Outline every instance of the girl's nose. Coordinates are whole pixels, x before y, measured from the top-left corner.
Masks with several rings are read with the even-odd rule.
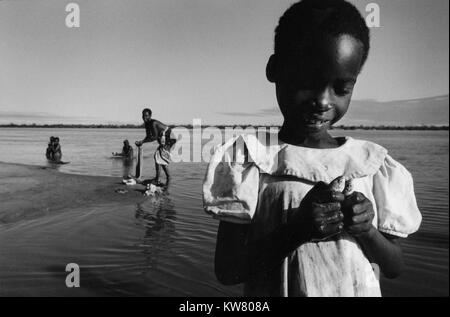
[[[314,102],[315,110],[321,112],[325,112],[331,109],[333,104],[332,95],[331,89],[329,87],[325,87],[318,91],[316,95]]]

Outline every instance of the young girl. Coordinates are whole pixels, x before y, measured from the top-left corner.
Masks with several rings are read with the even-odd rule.
[[[216,149],[208,168],[203,188],[205,210],[221,220],[218,231],[215,262],[216,277],[224,284],[245,283],[244,296],[380,296],[379,271],[390,279],[395,277],[402,271],[403,261],[398,238],[405,238],[418,229],[421,219],[414,194],[412,177],[406,169],[387,154],[387,150],[371,142],[349,138],[333,138],[327,130],[345,115],[349,106],[354,86],[368,55],[369,47],[369,31],[356,8],[343,0],[304,0],[290,7],[281,18],[275,32],[275,51],[268,61],[266,72],[268,80],[275,84],[278,103],[284,118],[277,143],[267,146],[251,135],[234,138]],[[352,185],[353,191],[350,195],[329,185],[333,180],[342,176]],[[240,142],[244,144],[242,151],[234,152]]]

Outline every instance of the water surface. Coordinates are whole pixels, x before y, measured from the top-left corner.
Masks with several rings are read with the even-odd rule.
[[[0,225],[0,295],[75,295],[219,296],[238,296],[242,294],[242,286],[224,286],[217,282],[213,270],[213,263],[217,223],[202,211],[201,187],[207,163],[181,163],[170,164],[173,180],[168,194],[141,200],[131,205],[119,208],[113,204],[94,205],[89,208],[73,208],[72,210],[35,219]],[[383,294],[387,296],[448,296],[448,191],[449,137],[448,131],[334,131],[334,135],[346,135],[373,141],[387,148],[392,156],[407,167],[414,177],[417,200],[423,215],[423,222],[419,232],[402,241],[408,270],[399,278],[391,281],[383,280]],[[0,161],[46,166],[45,151],[49,136],[60,136],[64,159],[72,163],[57,167],[61,172],[121,177],[125,171],[122,160],[111,159],[111,152],[121,151],[123,139],[129,139],[131,143],[143,137],[143,131],[132,129],[40,129],[0,128]],[[65,288],[65,265],[72,262],[81,266],[81,286],[78,290]],[[144,177],[154,176],[153,157],[155,144],[146,144],[144,155]]]

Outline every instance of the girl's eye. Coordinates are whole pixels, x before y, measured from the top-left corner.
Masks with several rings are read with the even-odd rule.
[[[349,94],[352,93],[354,84],[346,84],[344,85],[337,85],[334,89],[336,94],[340,96],[344,96]]]

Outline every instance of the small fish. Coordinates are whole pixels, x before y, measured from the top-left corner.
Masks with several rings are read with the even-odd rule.
[[[353,185],[353,179],[350,179],[345,181],[345,187],[343,191],[343,194],[346,196],[348,196],[352,194],[354,190]]]
[[[344,194],[345,196],[349,196],[353,191],[353,183],[352,179],[347,179],[343,176],[339,176],[330,183],[329,186],[332,191],[340,192]]]
[[[351,195],[353,191],[353,180],[351,179],[347,179],[343,176],[339,176],[330,183],[329,186],[330,190],[337,192],[340,192],[347,196]],[[340,234],[342,233],[338,232],[333,234],[332,234],[322,238],[320,238],[313,239],[310,241],[315,242],[320,242],[325,241],[331,238]]]
[[[335,179],[329,184],[330,190],[337,192],[343,192],[345,188],[346,181],[344,176],[340,176]]]

